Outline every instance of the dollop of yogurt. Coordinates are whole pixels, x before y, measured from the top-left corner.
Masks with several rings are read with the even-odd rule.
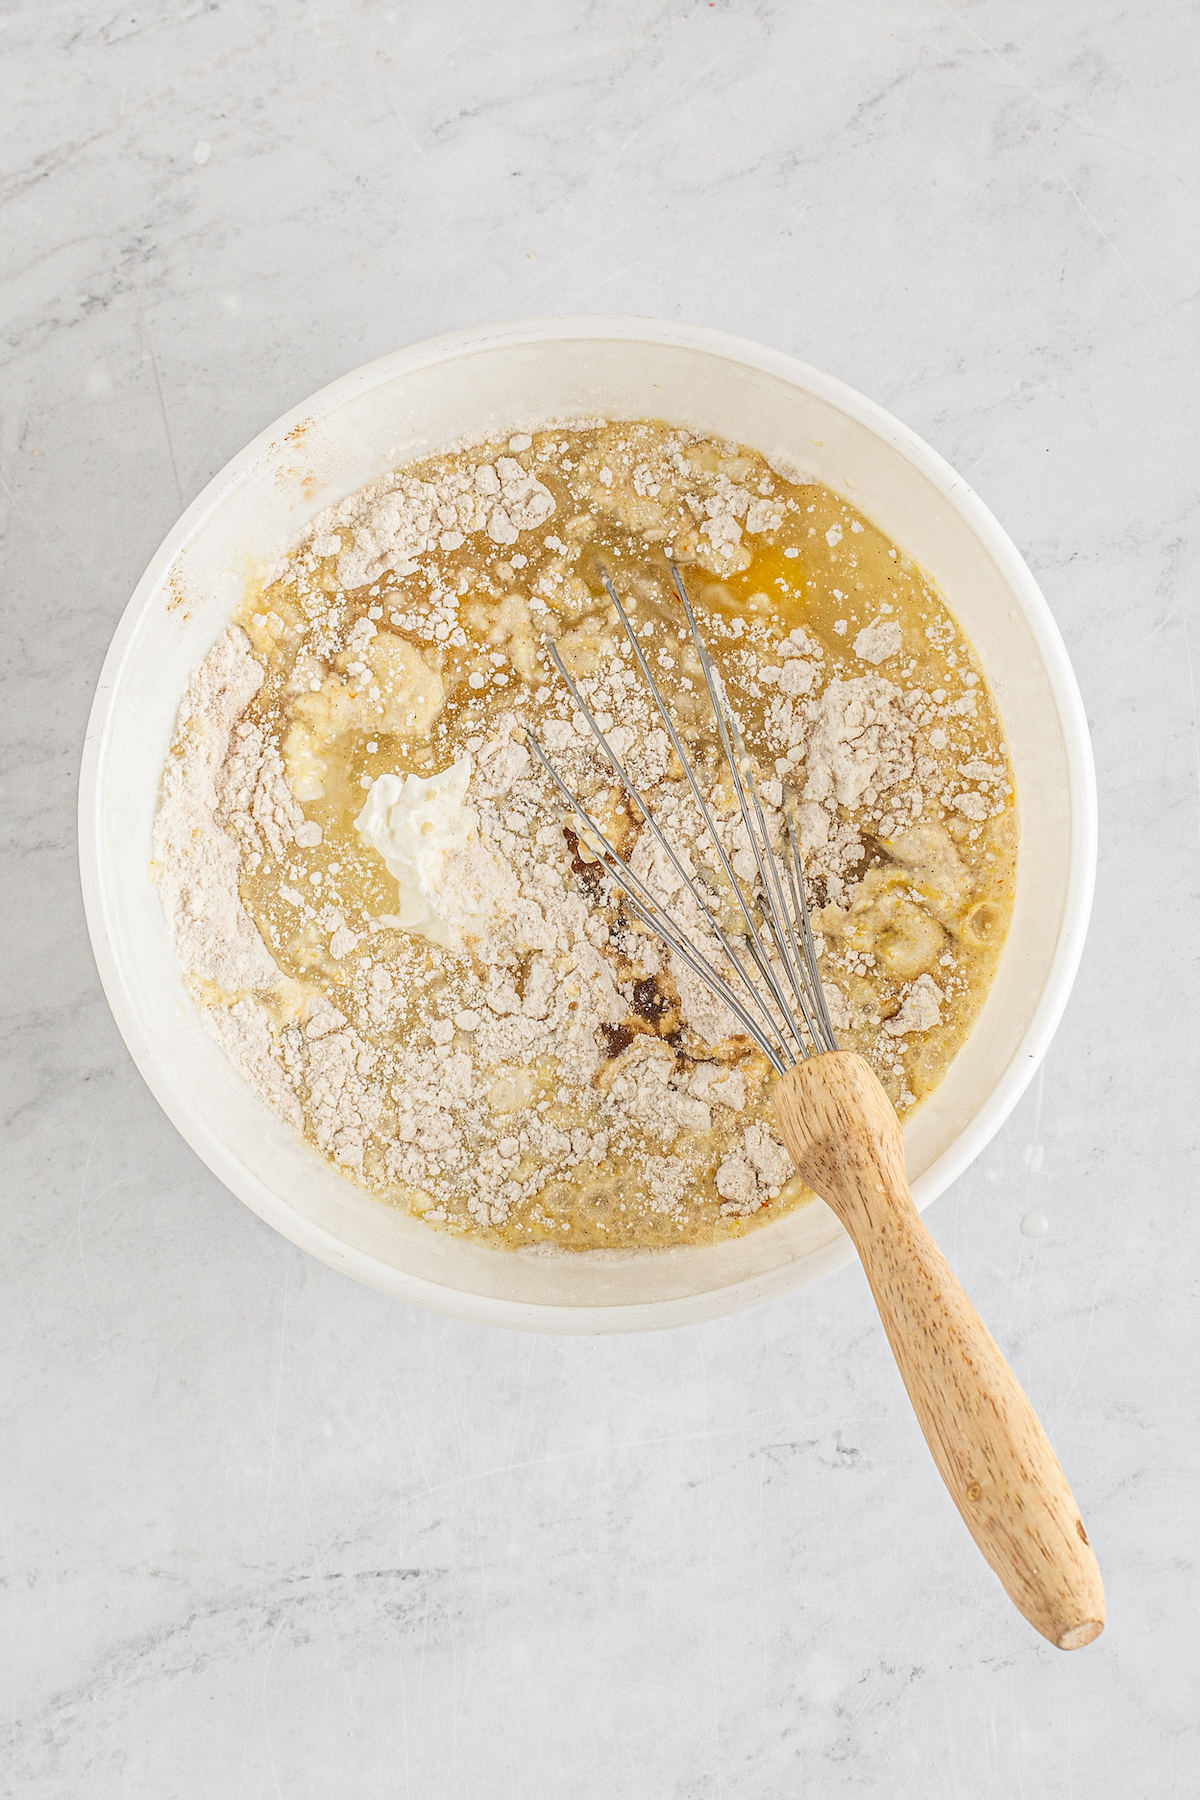
[[[399,886],[399,914],[382,916],[377,923],[398,926],[450,949],[461,946],[463,934],[482,934],[511,908],[512,875],[480,841],[479,815],[466,799],[472,773],[472,758],[467,754],[434,776],[382,774],[373,782],[355,825],[360,837],[378,853]]]

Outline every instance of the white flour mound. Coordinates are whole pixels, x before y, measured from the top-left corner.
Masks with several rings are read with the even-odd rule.
[[[391,570],[403,576],[414,571],[425,554],[459,548],[467,536],[483,530],[493,542],[503,545],[515,543],[519,532],[545,524],[555,509],[552,493],[512,456],[499,456],[494,463],[482,462],[468,470],[449,470],[436,483],[394,474],[343,500],[314,520],[312,546],[316,555],[338,555],[338,579],[348,589],[376,581]]]
[[[179,753],[168,756],[153,834],[161,897],[183,968],[195,977],[211,981],[228,993],[272,986],[281,974],[239,897],[240,842],[218,819],[227,790],[224,775],[234,726],[262,684],[263,672],[242,629],[229,627],[189,678],[176,722]]]

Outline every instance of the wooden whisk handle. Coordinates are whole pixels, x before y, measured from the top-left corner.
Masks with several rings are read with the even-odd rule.
[[[906,1178],[902,1133],[892,1105],[870,1066],[854,1052],[834,1052],[811,1058],[788,1071],[775,1086],[773,1102],[785,1143],[805,1181],[831,1206],[855,1244],[912,1405],[943,1480],[978,1547],[1024,1618],[1060,1649],[1081,1648],[1100,1634],[1106,1617],[1102,1581],[1074,1497],[1034,1409],[916,1211]]]

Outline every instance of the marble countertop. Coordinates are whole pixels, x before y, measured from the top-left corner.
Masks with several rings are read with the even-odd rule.
[[[598,1797],[1105,1800],[1193,1795],[1197,1760],[1197,1056],[1197,378],[1200,53],[1189,9],[922,0],[818,8],[765,0],[304,5],[18,0],[5,11],[3,464],[5,645],[4,1196],[0,1501],[4,1779],[22,1796]],[[1064,631],[1092,720],[1103,840],[1094,923],[1076,991],[1043,1071],[1002,1133],[927,1217],[1046,1419],[1084,1508],[1108,1583],[1109,1629],[1094,1647],[1064,1657],[1020,1621],[972,1547],[932,1470],[856,1267],[787,1300],[702,1329],[611,1341],[511,1336],[405,1308],[320,1266],[263,1227],[189,1152],[140,1083],[100,994],[78,898],[72,809],[85,718],[106,644],[145,561],[186,502],[254,433],[335,375],[394,348],[461,325],[560,311],[646,313],[714,325],[796,353],[891,407],[971,480],[1026,554]]]

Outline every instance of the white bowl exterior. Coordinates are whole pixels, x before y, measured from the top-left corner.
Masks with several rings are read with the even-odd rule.
[[[852,1255],[842,1228],[819,1201],[727,1245],[621,1256],[517,1255],[445,1235],[369,1199],[296,1138],[247,1088],[203,1028],[184,986],[149,869],[159,778],[186,678],[226,624],[250,572],[289,546],[317,511],[395,466],[465,435],[570,417],[658,417],[738,440],[810,472],[849,498],[932,574],[980,657],[1003,717],[1021,812],[1018,893],[1000,971],[976,1027],[940,1087],[906,1126],[906,1151],[916,1204],[926,1206],[965,1168],[1003,1122],[1034,1073],[1062,1013],[1080,958],[1095,874],[1095,782],[1083,708],[1061,639],[1038,587],[1010,540],[970,488],[922,441],[871,401],[792,358],[720,333],[643,319],[550,319],[453,334],[386,357],[331,384],[238,454],[191,505],[157,552],[128,605],[106,659],[89,724],[80,789],[81,869],[89,929],[108,1000],[136,1064],[167,1114],[212,1171],[265,1221],[323,1260],[384,1291],[467,1318],[521,1328],[590,1333],[696,1323],[793,1289]]]

